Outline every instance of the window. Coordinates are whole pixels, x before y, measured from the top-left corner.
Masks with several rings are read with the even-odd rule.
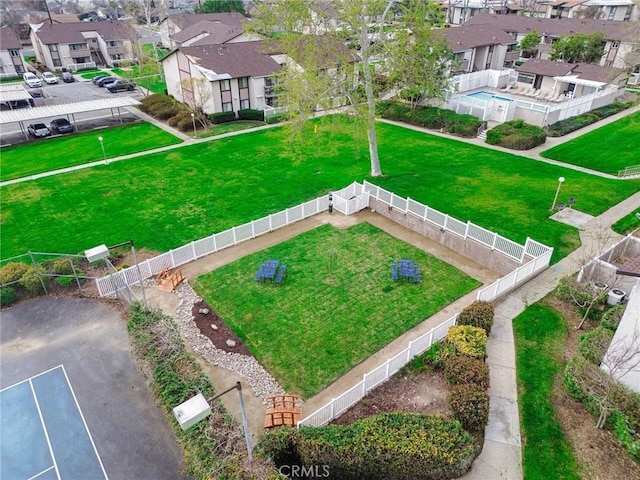
[[[225,112],[229,112],[233,110],[232,103],[230,102],[225,102],[227,103],[222,103],[222,111]]]
[[[240,103],[240,109],[249,109],[250,107],[250,103],[249,99],[245,99],[247,100],[241,100]]]
[[[71,59],[74,61],[72,62],[77,64],[82,63],[88,63],[88,57],[75,57]]]
[[[21,65],[16,65],[16,72],[19,73],[24,73],[25,71],[23,66]]]
[[[250,77],[243,77],[238,79],[238,85],[240,89],[248,88],[249,78]]]
[[[117,47],[121,45],[121,42],[119,41],[108,41],[107,44],[108,47]]]
[[[58,47],[57,44],[51,44],[49,45],[48,45],[50,52],[56,52],[58,51]]]
[[[629,21],[633,10],[633,4],[632,6],[628,6],[624,16],[623,21]]]
[[[611,44],[611,48],[618,48],[620,44],[620,42],[618,41],[612,41]]]
[[[77,44],[70,44],[70,50],[78,50],[87,49],[88,47],[86,43],[79,43]]]
[[[221,80],[220,83],[220,90],[223,91],[230,91],[230,81],[228,80]]]
[[[617,9],[617,7],[615,6],[611,6],[613,7],[610,7],[609,15],[608,16],[608,20],[613,20],[615,16]]]
[[[111,57],[112,60],[121,60],[121,54],[112,54]]]
[[[17,50],[11,49],[13,50],[9,50],[11,56],[14,57],[19,57],[19,50]]]
[[[56,67],[61,67],[62,65],[61,60],[58,58],[54,58],[53,61],[53,65]]]
[[[535,76],[534,74],[520,73],[519,72],[517,80],[518,82],[532,85],[534,82]]]

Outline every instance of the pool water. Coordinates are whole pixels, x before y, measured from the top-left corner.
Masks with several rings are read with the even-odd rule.
[[[476,92],[468,94],[466,96],[475,98],[483,100],[491,100],[493,99],[511,102],[513,101],[513,99],[497,96],[491,93],[492,92],[478,91],[480,92]]]

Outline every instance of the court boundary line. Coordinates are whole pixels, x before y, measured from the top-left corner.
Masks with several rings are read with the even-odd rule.
[[[68,376],[66,370],[62,364],[61,367],[70,390],[79,413],[95,454],[97,458],[103,474],[106,480],[110,480],[104,468],[102,461],[91,434],[83,414],[72,386]]]
[[[46,471],[50,470],[51,468],[55,468],[56,476],[58,480],[60,480],[60,476],[55,455],[53,451],[48,432],[40,407],[38,399],[32,382],[32,378],[28,379],[29,385],[37,410],[38,414],[48,447],[51,458],[53,462],[53,466],[45,470]],[[31,478],[36,478],[45,471],[41,471],[36,476]],[[52,369],[48,371],[52,371]]]
[[[45,473],[49,471],[53,468],[56,468],[53,466],[49,468],[45,470],[44,470],[37,474],[29,478],[28,480],[32,480],[36,479]],[[56,469],[56,474],[58,479],[60,478]]]
[[[33,379],[50,372],[58,368],[64,368],[62,364],[56,366],[37,374],[15,383],[9,386],[0,389],[0,393],[1,393],[6,390],[26,382],[30,382]]]

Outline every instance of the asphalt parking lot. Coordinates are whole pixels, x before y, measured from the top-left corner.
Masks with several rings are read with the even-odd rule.
[[[182,479],[182,451],[162,409],[155,404],[153,395],[130,356],[125,322],[117,312],[99,301],[74,298],[41,297],[3,310],[0,325],[0,390],[63,364],[109,480]]]
[[[34,107],[62,104],[105,98],[113,98],[119,96],[126,96],[141,100],[144,95],[138,87],[133,91],[125,91],[111,94],[106,88],[96,86],[89,80],[77,81],[72,83],[64,83],[60,81],[58,84],[49,85],[45,84],[39,89],[31,89],[24,87],[30,90],[40,90],[43,94],[42,98],[34,98]],[[111,110],[105,110],[89,112],[74,115],[75,124],[80,132],[117,125],[121,123],[130,123],[139,120],[136,115],[124,109],[120,109],[120,117],[117,111],[112,113]],[[31,138],[27,139],[17,123],[3,125],[0,135],[0,146],[23,143],[35,140]],[[41,121],[47,125],[58,115],[53,117],[44,117],[33,121]],[[32,122],[25,122],[25,130],[27,124]]]

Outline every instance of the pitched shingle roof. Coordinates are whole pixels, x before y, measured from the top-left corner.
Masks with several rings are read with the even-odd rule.
[[[0,49],[4,50],[15,49],[19,49],[23,48],[20,41],[17,36],[15,32],[11,28],[7,27],[0,27]]]
[[[43,44],[83,43],[85,39],[81,32],[96,32],[106,41],[131,39],[135,34],[135,30],[125,21],[110,21],[90,22],[82,22],[58,24],[53,24],[45,23],[31,26],[35,30],[37,36]]]
[[[238,12],[229,12],[227,13],[195,14],[182,14],[172,15],[168,17],[176,25],[181,29],[184,29],[202,21],[219,22],[231,26],[241,26],[248,21],[247,17]]]
[[[241,26],[224,24],[224,23],[208,21],[202,21],[185,28],[171,37],[178,43],[182,43],[204,33],[208,33],[208,35],[197,42],[200,44],[222,44],[238,36],[244,32],[244,28]]]
[[[535,74],[552,77],[556,76],[577,75],[582,79],[606,83],[611,83],[619,76],[624,73],[623,69],[609,67],[605,67],[595,64],[582,64],[568,63],[539,59],[532,59],[515,68],[516,71]]]
[[[205,69],[213,72],[218,76],[227,74],[229,78],[252,77],[261,77],[268,76],[281,71],[281,66],[270,56],[262,52],[263,42],[241,42],[218,45],[213,45],[181,47],[176,50],[181,52],[189,58],[191,62]]]
[[[623,40],[628,36],[626,32],[629,22],[575,18],[552,19],[546,18],[529,17],[517,15],[499,15],[479,13],[466,22],[465,25],[494,25],[509,33],[514,32],[525,34],[535,31],[542,35],[544,33],[552,37],[569,36],[579,33],[592,34],[602,32],[607,40]]]
[[[467,25],[449,28],[437,31],[438,33],[445,36],[449,42],[450,47],[455,53],[490,45],[507,45],[516,44],[517,42],[512,36],[496,26],[490,24],[482,25]]]

